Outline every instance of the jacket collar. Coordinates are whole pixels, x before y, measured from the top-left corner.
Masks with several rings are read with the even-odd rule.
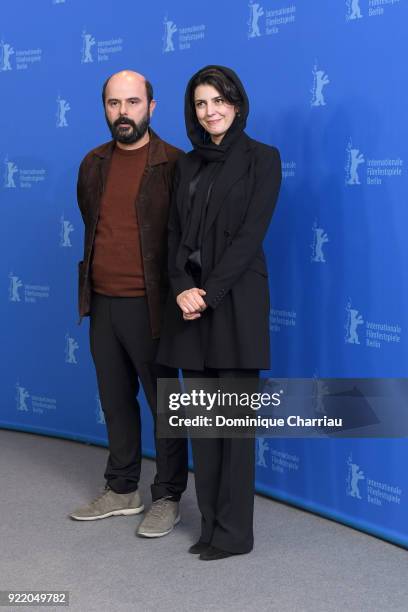
[[[149,127],[149,134],[150,136],[147,165],[152,166],[168,162],[168,158],[164,143],[153,130]],[[101,159],[110,160],[115,146],[115,141],[113,140],[98,147],[94,151],[94,155]]]

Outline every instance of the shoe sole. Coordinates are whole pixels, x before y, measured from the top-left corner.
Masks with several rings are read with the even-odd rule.
[[[144,509],[144,505],[137,508],[117,510],[106,513],[102,515],[86,517],[83,517],[71,514],[70,518],[81,521],[89,521],[102,519],[107,518],[113,516],[125,515],[126,516],[131,515],[135,515],[141,513]]]
[[[143,532],[137,531],[137,535],[143,537],[149,538],[153,538],[162,537],[170,533],[176,525],[180,522],[181,517],[182,516],[178,515],[174,522],[173,526],[168,530],[164,532],[154,532],[156,533],[148,532]]]

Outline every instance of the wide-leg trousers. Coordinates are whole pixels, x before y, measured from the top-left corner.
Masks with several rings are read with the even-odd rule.
[[[198,505],[201,513],[201,541],[232,553],[246,553],[253,549],[253,528],[255,451],[254,437],[226,438],[198,438],[192,437],[191,441],[194,465],[195,482]],[[188,378],[217,378],[240,379],[244,378],[257,379],[259,375],[259,370],[221,370],[207,368],[203,371],[182,370],[188,388]]]
[[[90,347],[96,370],[100,399],[105,418],[108,436],[109,454],[104,476],[110,488],[118,493],[127,493],[137,490],[141,468],[141,425],[140,408],[137,398],[141,383],[151,410],[155,426],[156,464],[157,472],[151,487],[153,501],[162,497],[170,497],[177,501],[186,487],[188,473],[187,440],[158,438],[156,429],[157,413],[157,393],[156,384],[158,378],[177,378],[178,371],[155,363],[158,341],[152,339],[146,297],[109,297],[93,292],[92,297],[90,319]]]

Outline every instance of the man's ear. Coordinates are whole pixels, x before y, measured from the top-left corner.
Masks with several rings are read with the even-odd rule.
[[[154,110],[155,110],[157,102],[153,98],[153,100],[151,100],[149,107],[149,111],[151,117],[152,115]]]

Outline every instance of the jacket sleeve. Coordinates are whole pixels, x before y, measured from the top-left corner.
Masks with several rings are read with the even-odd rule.
[[[266,233],[276,204],[281,182],[281,164],[279,152],[273,147],[256,152],[255,186],[244,221],[220,260],[211,273],[203,288],[206,292],[204,299],[208,306],[215,309],[239,278],[248,268],[262,243]]]
[[[84,159],[80,165],[78,173],[77,184],[77,200],[78,206],[82,216],[83,221],[85,222],[84,198],[84,174],[85,170],[84,165]]]
[[[181,232],[180,221],[177,206],[177,196],[180,180],[180,174],[179,163],[177,163],[175,173],[173,185],[169,216],[168,231],[168,269],[171,288],[175,297],[185,290],[190,289],[196,286],[192,277],[177,266],[177,256],[181,239]]]

